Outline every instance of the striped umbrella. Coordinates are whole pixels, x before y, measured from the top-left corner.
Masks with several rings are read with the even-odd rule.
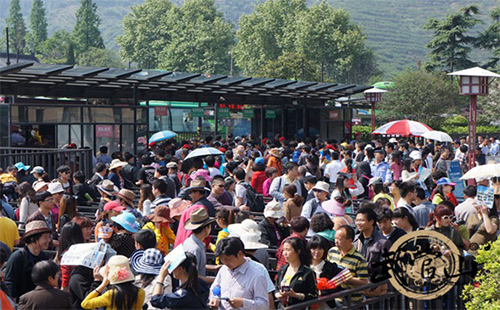
[[[425,132],[432,131],[430,127],[422,123],[404,119],[406,120],[401,120],[390,122],[376,129],[372,134],[390,135],[411,136],[422,136]]]
[[[175,132],[167,130],[163,130],[165,131],[156,132],[158,133],[153,134],[149,140],[149,145],[152,145],[161,141],[169,139],[174,137],[178,135]]]

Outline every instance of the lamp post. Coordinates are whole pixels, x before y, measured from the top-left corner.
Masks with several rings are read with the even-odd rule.
[[[381,102],[382,93],[384,93],[388,91],[376,88],[372,88],[364,91],[364,94],[367,102],[371,103],[371,116],[372,132],[375,131],[375,105],[377,102]]]
[[[477,95],[488,95],[489,78],[495,78],[500,77],[500,75],[478,67],[467,69],[447,74],[454,76],[459,76],[459,95],[470,95],[469,124],[468,122],[469,152],[468,156],[469,162],[469,170],[475,166],[476,131],[477,115]]]

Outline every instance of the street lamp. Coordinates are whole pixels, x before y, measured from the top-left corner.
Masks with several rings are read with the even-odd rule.
[[[371,111],[372,121],[371,119],[372,125],[372,132],[375,131],[375,105],[377,102],[381,102],[382,93],[384,93],[388,91],[376,88],[370,88],[372,89],[365,90],[364,93],[366,100],[366,101],[371,103]]]
[[[475,164],[476,131],[477,101],[477,95],[488,95],[489,78],[495,78],[500,77],[500,75],[478,67],[468,69],[447,74],[454,76],[459,76],[459,91],[460,95],[470,95],[469,124],[468,130],[469,142],[469,169],[473,168]]]

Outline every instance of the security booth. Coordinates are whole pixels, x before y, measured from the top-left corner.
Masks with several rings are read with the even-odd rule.
[[[289,80],[176,72],[156,70],[126,69],[23,63],[13,65],[0,67],[0,141],[2,147],[24,147],[59,148],[73,143],[78,147],[88,147],[95,150],[101,145],[107,145],[111,153],[115,151],[136,153],[148,144],[148,138],[155,132],[168,129],[178,133],[178,139],[230,134],[235,136],[252,134],[256,138],[272,137],[278,134],[288,138],[314,136],[338,138],[350,136],[353,103],[347,99],[371,87],[354,84],[321,83]]]

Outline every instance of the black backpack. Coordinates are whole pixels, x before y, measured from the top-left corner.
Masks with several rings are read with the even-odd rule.
[[[263,195],[259,195],[253,187],[252,187],[247,183],[241,183],[241,185],[245,187],[246,191],[247,204],[246,204],[250,209],[250,211],[255,212],[263,212],[265,207],[265,205]]]

